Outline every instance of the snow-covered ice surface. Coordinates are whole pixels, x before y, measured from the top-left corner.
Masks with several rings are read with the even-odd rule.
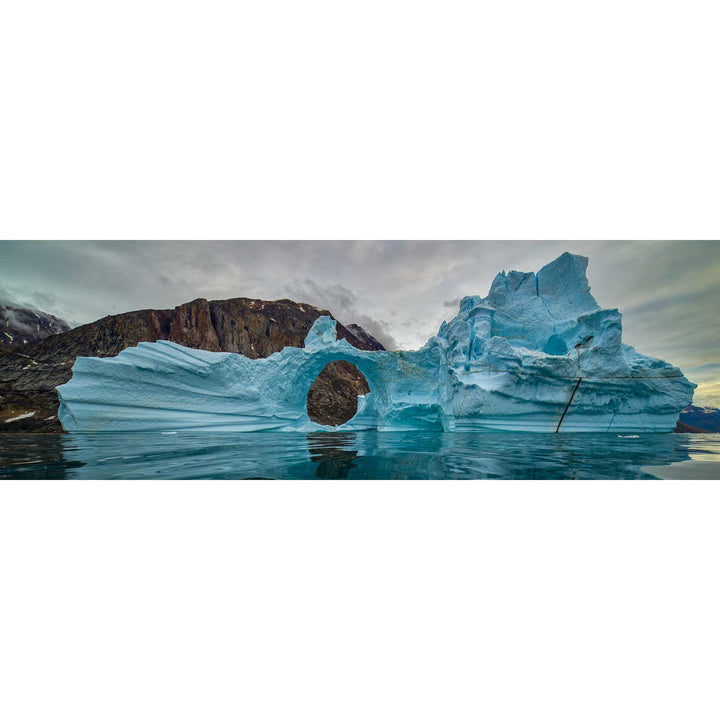
[[[676,366],[642,355],[623,343],[621,315],[617,309],[602,310],[593,298],[586,278],[587,258],[566,253],[536,273],[513,272],[497,274],[487,297],[472,296],[462,299],[458,315],[417,351],[362,351],[337,338],[334,319],[321,315],[308,333],[304,348],[286,348],[266,358],[250,359],[238,354],[191,349],[166,341],[142,343],[111,358],[77,358],[71,381],[57,388],[61,401],[59,418],[66,431],[247,431],[382,430],[586,432],[670,432],[682,408],[691,403],[694,386]],[[358,412],[349,422],[334,428],[313,423],[307,415],[307,393],[327,362],[349,360],[366,376],[371,393],[358,398]]]
[[[4,420],[5,423],[10,423],[26,418],[31,417],[35,415],[35,411],[31,411],[26,413],[15,416],[8,419]]]

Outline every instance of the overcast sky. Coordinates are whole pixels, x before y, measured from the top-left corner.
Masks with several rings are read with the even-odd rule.
[[[698,384],[694,403],[720,407],[720,242],[588,242],[544,241],[232,242],[115,242],[4,242],[0,242],[0,303],[35,307],[80,325],[103,316],[143,308],[168,308],[201,297],[209,299],[244,297],[271,299],[286,297],[328,309],[343,323],[359,323],[390,349],[419,347],[457,312],[459,299],[466,295],[487,295],[493,277],[501,270],[536,271],[566,250],[590,257],[588,275],[593,294],[603,308],[619,308],[624,318],[624,340],[640,351],[673,362]]]

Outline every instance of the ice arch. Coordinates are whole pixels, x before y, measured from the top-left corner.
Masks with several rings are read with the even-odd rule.
[[[255,431],[262,430],[376,430],[448,429],[440,399],[444,395],[440,375],[440,353],[438,348],[417,352],[361,351],[336,337],[336,321],[321,315],[310,330],[304,348],[287,348],[266,358],[252,360],[236,353],[212,352],[187,348],[168,341],[142,343],[111,358],[77,358],[72,380],[57,389],[61,400],[60,419],[66,430],[112,431],[187,430]],[[354,365],[366,378],[371,393],[358,399],[358,411],[351,420],[340,426],[318,425],[307,414],[307,394],[316,377],[327,363],[342,359]]]

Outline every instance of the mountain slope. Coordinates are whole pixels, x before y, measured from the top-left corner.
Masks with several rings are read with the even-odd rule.
[[[68,381],[72,375],[72,366],[77,356],[109,357],[142,341],[169,340],[185,346],[213,351],[237,352],[252,358],[265,357],[287,346],[302,347],[307,333],[318,316],[332,314],[314,306],[285,299],[276,301],[237,298],[215,301],[200,299],[167,310],[142,310],[111,316],[23,346],[6,350],[0,354],[0,431],[21,432],[60,432],[61,428],[57,417],[58,401],[55,387]],[[330,406],[333,402],[343,404],[368,391],[366,380],[353,366],[329,368],[317,382],[343,386],[343,392],[317,393],[319,406],[311,408],[316,416],[328,418],[330,425],[339,412]],[[337,322],[337,335],[360,349],[375,350],[383,348],[374,338],[362,339]]]
[[[0,347],[21,346],[50,336],[68,331],[72,328],[67,322],[57,317],[34,309],[0,305]]]
[[[703,429],[696,427],[688,425],[680,420],[678,420],[674,429],[672,433],[677,433],[681,434],[686,433],[712,433],[712,431]]]
[[[359,325],[355,324],[347,324],[347,330],[351,332],[357,339],[357,340],[365,345],[367,350],[384,350],[384,346]]]

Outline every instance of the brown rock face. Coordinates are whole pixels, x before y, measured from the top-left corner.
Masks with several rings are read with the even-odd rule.
[[[144,341],[169,340],[188,347],[214,351],[238,352],[251,358],[265,357],[288,346],[302,347],[308,331],[320,315],[332,316],[328,311],[290,300],[266,301],[242,298],[213,301],[199,299],[168,310],[141,310],[103,318],[95,322],[16,348],[0,351],[0,432],[61,432],[61,427],[57,418],[58,400],[55,388],[71,379],[74,360],[79,356],[108,357]],[[325,390],[312,397],[308,409],[317,417],[332,420],[340,416],[345,402],[355,415],[358,393],[367,391],[365,378],[350,363],[332,363],[339,366],[328,371],[320,384],[329,383]],[[373,338],[366,339],[337,322],[337,335],[359,349],[376,350],[383,347]],[[331,396],[335,387],[343,400]],[[31,413],[28,417],[13,419]]]
[[[692,426],[678,420],[676,426],[673,430],[674,433],[712,433],[713,431]]]
[[[357,413],[358,396],[370,392],[366,379],[355,366],[346,361],[341,360],[328,363],[315,380],[308,393],[308,414],[311,420],[320,424],[336,426],[345,423]]]

